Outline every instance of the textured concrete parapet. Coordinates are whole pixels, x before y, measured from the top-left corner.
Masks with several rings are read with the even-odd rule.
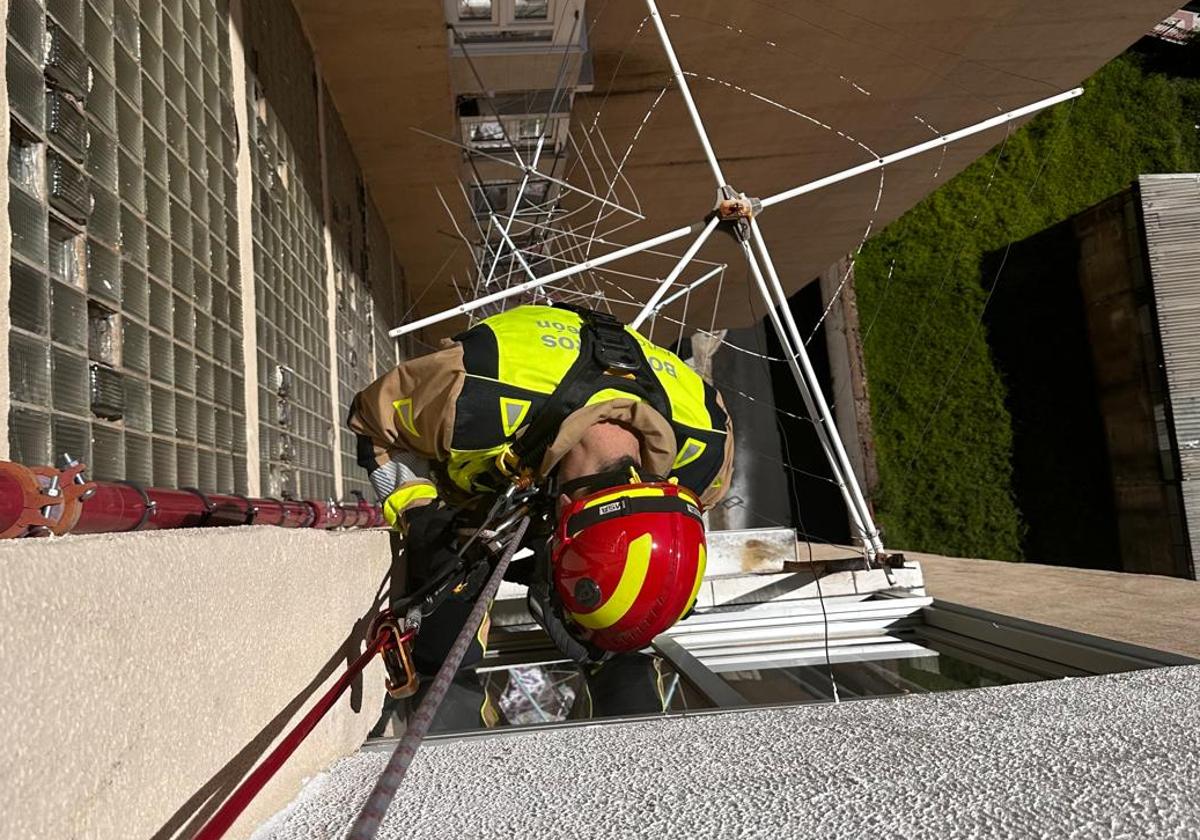
[[[409,840],[429,838],[821,838],[1180,838],[1200,836],[1200,749],[1199,666],[882,700],[717,714],[466,740],[433,745],[420,752],[378,837]],[[308,840],[341,837],[389,756],[384,752],[364,752],[338,762],[256,835],[256,840]]]
[[[0,811],[4,836],[27,838],[117,838],[186,836],[218,806],[242,777],[357,655],[378,599],[385,596],[391,555],[387,532],[329,532],[262,527],[0,541],[0,668],[5,677],[0,684],[0,739],[6,754],[0,774]],[[383,695],[383,670],[377,659],[253,804],[229,836],[239,838],[293,797],[304,779],[359,746],[378,715]]]

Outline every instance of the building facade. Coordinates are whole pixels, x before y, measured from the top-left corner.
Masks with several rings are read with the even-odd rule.
[[[399,348],[385,335],[406,307],[404,276],[294,9],[286,0],[246,3],[209,0],[11,0],[7,15],[8,220],[12,254],[5,260],[7,375],[0,454],[28,465],[47,464],[66,452],[86,463],[93,478],[241,493],[324,498],[367,489],[354,464],[354,440],[342,423],[351,394],[397,361]]]

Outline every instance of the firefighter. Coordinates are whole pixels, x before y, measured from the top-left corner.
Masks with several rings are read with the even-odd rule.
[[[404,533],[411,587],[454,552],[455,523],[463,501],[493,498],[521,474],[550,489],[555,500],[553,532],[532,539],[535,562],[517,577],[529,585],[529,609],[563,653],[579,662],[594,662],[643,648],[692,609],[704,572],[706,546],[701,511],[724,496],[732,470],[733,436],[729,417],[716,390],[677,357],[606,314],[580,308],[529,305],[489,317],[430,354],[400,364],[354,397],[348,424],[359,437],[359,455],[393,528]],[[436,669],[469,610],[473,592],[461,592],[433,613],[442,630],[425,623],[413,648],[420,670]],[[485,645],[486,623],[469,659],[477,659]]]

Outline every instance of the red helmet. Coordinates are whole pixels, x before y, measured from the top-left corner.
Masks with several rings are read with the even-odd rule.
[[[706,541],[699,503],[693,493],[673,483],[634,483],[600,490],[573,503],[560,518],[552,555],[553,583],[567,617],[584,630],[579,634],[600,649],[618,652],[631,651],[647,646],[655,636],[671,627],[693,607],[706,566]]]

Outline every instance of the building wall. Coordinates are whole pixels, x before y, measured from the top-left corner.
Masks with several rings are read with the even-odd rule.
[[[1075,218],[1073,225],[1079,245],[1079,281],[1083,297],[1099,406],[1104,423],[1111,472],[1122,568],[1127,571],[1191,576],[1183,527],[1179,479],[1169,424],[1168,397],[1152,287],[1144,245],[1138,193],[1132,189]]]
[[[0,733],[6,757],[0,772],[0,809],[4,838],[92,838],[96,840],[190,837],[250,770],[307,711],[360,652],[390,566],[387,533],[231,528],[0,541],[0,587],[7,595],[0,616],[0,669],[19,678],[0,682]],[[384,696],[384,668],[376,658],[250,806],[228,837],[243,838],[293,797],[303,783],[335,759],[356,750],[380,715]]]
[[[214,0],[12,0],[7,18],[7,81],[11,142],[8,213],[13,231],[11,261],[4,261],[9,297],[7,405],[9,458],[28,464],[50,463],[65,450],[87,463],[93,477],[206,490],[325,497],[365,488],[352,467],[353,441],[340,431],[349,398],[395,352],[385,335],[402,293],[388,237],[379,224],[370,245],[365,231],[372,201],[332,103],[321,104],[319,71],[296,14],[287,0],[231,4]],[[239,167],[249,168],[250,200],[239,203]],[[368,247],[387,271],[368,274]],[[239,158],[240,120],[250,151]]]

